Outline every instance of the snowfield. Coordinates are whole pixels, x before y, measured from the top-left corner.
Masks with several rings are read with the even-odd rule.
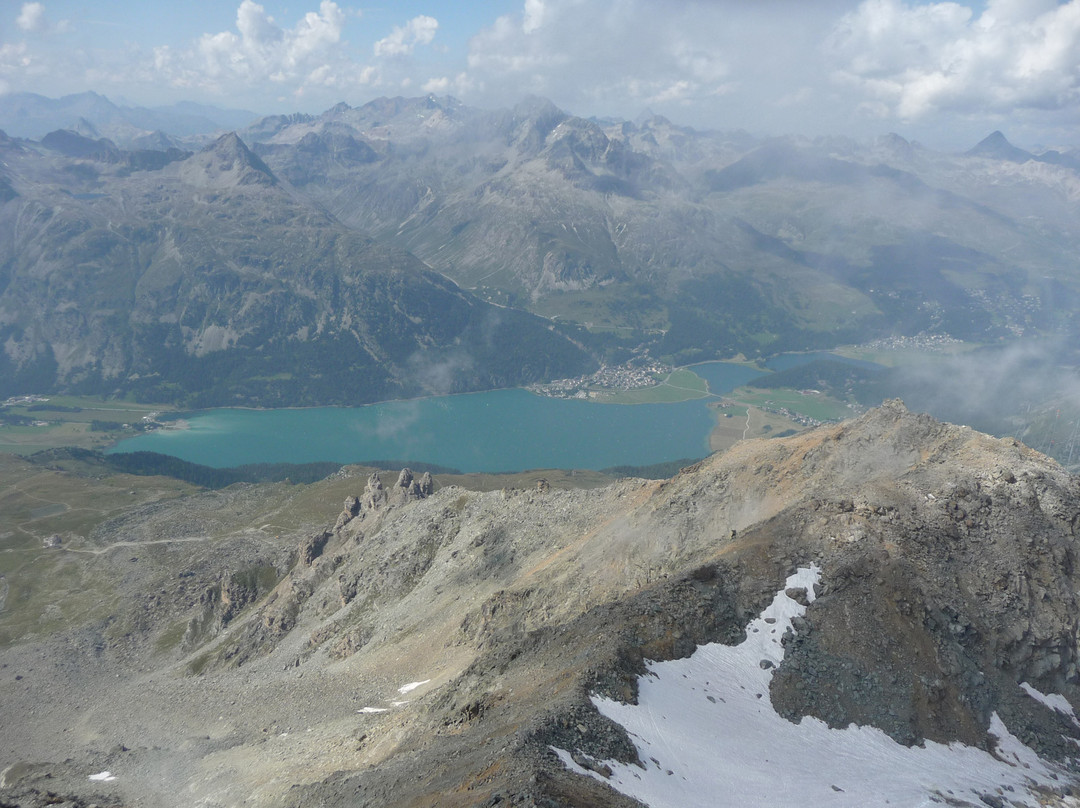
[[[703,645],[689,659],[648,663],[648,673],[639,680],[639,705],[629,705],[598,697],[592,699],[600,712],[626,728],[645,767],[608,760],[612,774],[608,779],[575,763],[567,750],[553,749],[570,770],[593,777],[654,808],[677,808],[761,805],[780,806],[924,806],[950,799],[980,804],[979,794],[996,795],[1023,805],[1038,806],[1030,785],[1054,785],[1057,769],[1013,736],[995,713],[989,730],[997,740],[997,755],[958,743],[904,747],[876,728],[852,726],[832,730],[822,721],[808,717],[795,725],[776,713],[769,698],[769,682],[784,653],[780,640],[794,618],[806,609],[781,590],[761,615],[747,626],[747,639],[738,646]],[[815,567],[800,569],[787,579],[785,588],[804,587],[811,602],[821,570]]]

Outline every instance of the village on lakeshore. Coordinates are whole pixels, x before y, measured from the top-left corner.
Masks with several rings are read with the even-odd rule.
[[[646,358],[645,360],[632,360],[623,364],[614,366],[603,366],[593,374],[530,385],[527,389],[536,394],[554,398],[577,399],[595,398],[604,392],[637,390],[657,385],[673,371],[672,367],[658,361]]]

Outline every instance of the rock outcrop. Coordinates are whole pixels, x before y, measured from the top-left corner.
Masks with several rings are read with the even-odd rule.
[[[361,507],[367,511],[376,511],[388,504],[395,505],[426,498],[434,492],[434,482],[430,472],[424,472],[418,480],[407,466],[400,471],[396,483],[389,489],[384,488],[378,473],[372,473],[368,479],[365,489],[360,498]],[[359,514],[359,509],[351,515]],[[348,502],[345,511],[349,512]]]
[[[362,507],[366,510],[371,511],[376,510],[382,506],[387,500],[387,494],[384,488],[377,472],[373,472],[369,477],[364,491],[361,497]]]
[[[396,485],[397,498],[405,502],[425,498],[433,493],[434,487],[432,476],[429,472],[425,472],[419,480],[415,479],[411,469],[403,468],[400,473]]]
[[[361,502],[358,497],[351,495],[346,498],[342,512],[335,523],[334,530],[339,530],[352,519],[360,513],[361,507]]]

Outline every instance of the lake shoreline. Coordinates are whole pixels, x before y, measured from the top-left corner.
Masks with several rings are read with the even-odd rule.
[[[734,402],[725,402],[728,393],[774,371],[744,360],[740,362],[703,361],[675,369],[652,390],[652,399],[615,401],[602,398],[545,396],[523,387],[423,396],[350,406],[268,408],[234,407],[183,413],[182,424],[121,440],[106,450],[109,454],[149,450],[219,469],[257,463],[361,462],[373,458],[408,458],[469,473],[496,473],[506,469],[567,468],[596,470],[619,466],[647,466],[690,457],[704,457],[741,439],[787,430],[788,426],[761,412],[755,419],[740,407],[743,424],[724,423]],[[617,391],[627,398],[641,391]]]

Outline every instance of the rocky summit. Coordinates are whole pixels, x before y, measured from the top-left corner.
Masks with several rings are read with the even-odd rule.
[[[109,613],[40,622],[0,648],[0,805],[201,806],[588,806],[752,804],[763,783],[794,789],[815,805],[1076,805],[1078,680],[1080,483],[1053,461],[1021,444],[936,421],[892,401],[854,420],[781,439],[745,441],[664,481],[625,479],[587,491],[548,486],[475,492],[405,470],[396,477],[343,472],[311,486],[243,485],[135,507],[41,553],[66,553],[67,574],[98,582]],[[693,791],[702,767],[726,772],[717,744],[734,738],[736,747],[766,751],[729,774],[723,791]],[[859,779],[861,754],[881,780]],[[634,710],[651,710],[646,730],[632,723]]]

